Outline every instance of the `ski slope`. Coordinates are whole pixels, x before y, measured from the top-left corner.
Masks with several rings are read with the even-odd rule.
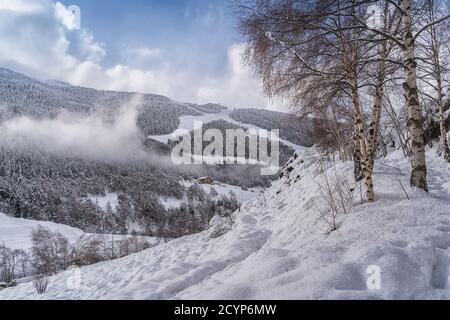
[[[162,143],[167,144],[169,140],[176,141],[180,137],[186,134],[186,131],[190,132],[196,129],[196,124],[202,124],[202,125],[216,121],[223,120],[237,126],[247,129],[263,130],[263,129],[254,125],[239,122],[235,120],[230,117],[232,110],[225,109],[218,113],[205,113],[198,116],[183,116],[179,117],[180,121],[179,128],[172,133],[167,135],[153,135],[148,137],[152,139],[158,141]],[[278,138],[279,142],[284,144],[292,148],[297,151],[305,147],[303,147],[286,140]]]
[[[229,232],[218,238],[210,238],[210,230],[162,244],[140,253],[117,260],[81,268],[81,286],[67,288],[67,281],[74,275],[67,271],[51,278],[47,293],[38,296],[31,284],[24,284],[17,287],[0,291],[0,299],[432,299],[450,299],[449,273],[450,251],[450,165],[429,152],[428,157],[430,194],[409,188],[409,161],[396,153],[377,163],[374,177],[377,200],[374,204],[364,203],[338,219],[338,231],[326,234],[327,226],[318,218],[320,206],[318,182],[321,178],[316,152],[309,150],[302,153],[292,165],[293,170],[278,181],[254,200],[246,202],[236,216],[235,224]],[[335,163],[335,167],[350,178],[353,171],[352,163]],[[374,269],[379,271],[378,288],[367,286]]]

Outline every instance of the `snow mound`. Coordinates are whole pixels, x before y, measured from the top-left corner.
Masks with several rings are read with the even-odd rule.
[[[0,299],[424,299],[450,299],[449,277],[450,215],[449,175],[450,165],[432,155],[428,156],[431,195],[408,188],[409,165],[407,160],[395,154],[376,164],[374,179],[377,201],[373,204],[362,204],[339,218],[338,230],[326,235],[326,227],[319,217],[320,203],[318,182],[321,178],[317,156],[313,150],[305,150],[289,165],[284,176],[253,201],[246,202],[236,216],[236,221],[229,232],[217,238],[211,236],[211,230],[162,244],[143,252],[118,260],[81,268],[81,283],[80,287],[67,286],[73,273],[65,272],[51,278],[47,294],[38,296],[30,283],[0,291]],[[346,176],[351,177],[353,168],[351,162],[334,165]],[[379,272],[378,286],[369,286],[374,270]]]

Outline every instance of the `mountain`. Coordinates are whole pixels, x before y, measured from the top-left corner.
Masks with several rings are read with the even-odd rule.
[[[52,81],[42,82],[14,72],[7,69],[0,69],[0,104],[3,108],[0,119],[9,119],[19,116],[27,116],[37,119],[54,118],[63,111],[85,114],[92,113],[99,109],[106,114],[111,114],[132,99],[137,93],[105,91],[73,86]],[[177,129],[180,115],[200,115],[197,111],[185,104],[176,102],[168,98],[158,95],[144,94],[139,104],[139,110],[138,125],[144,134],[168,134]]]
[[[94,113],[99,110],[109,116],[139,93],[106,91],[79,87],[56,81],[48,81],[42,82],[4,68],[0,68],[0,104],[1,108],[0,120],[10,119],[19,116],[27,116],[36,119],[43,119],[54,118],[63,111],[85,114]],[[206,104],[202,105],[189,103],[181,103],[160,95],[148,94],[138,94],[141,98],[138,104],[139,112],[137,124],[144,135],[169,135],[179,127],[181,116],[196,116],[220,114],[228,109],[218,104]],[[306,124],[285,113],[254,109],[250,111],[244,110],[234,110],[230,117],[240,122],[258,126],[258,122],[263,118],[261,129],[280,129],[282,138],[298,145],[310,147],[313,143],[307,132]],[[218,116],[217,120],[222,118]]]

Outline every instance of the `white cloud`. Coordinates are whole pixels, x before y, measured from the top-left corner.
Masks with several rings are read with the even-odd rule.
[[[108,68],[102,67],[102,62],[107,53],[104,45],[96,41],[94,35],[85,29],[75,30],[73,12],[59,2],[55,3],[50,0],[0,0],[0,65],[41,78],[51,78],[68,82],[77,85],[109,90],[117,90],[161,94],[182,101],[205,103],[216,102],[232,107],[275,107],[263,95],[260,82],[256,80],[251,69],[242,64],[241,54],[244,44],[237,44],[229,48],[226,73],[208,77],[194,68],[174,66],[159,48],[142,47],[125,49],[121,63]],[[204,22],[211,22],[208,17]]]
[[[262,88],[262,84],[254,75],[252,69],[244,64],[242,57],[243,52],[246,45],[242,43],[231,46],[228,51],[228,72],[220,79],[210,79],[208,83],[197,90],[197,99],[201,102],[220,102],[233,107],[247,107],[275,109],[281,109],[285,106],[281,100],[271,101],[265,97]]]
[[[85,30],[82,30],[80,36],[80,51],[81,57],[79,58],[99,63],[100,63],[105,56],[106,52],[103,45],[95,41],[93,35],[89,32]]]
[[[4,10],[7,11],[22,13],[31,13],[40,11],[42,8],[42,3],[45,1],[38,0],[34,1],[22,0],[0,0],[0,11]]]

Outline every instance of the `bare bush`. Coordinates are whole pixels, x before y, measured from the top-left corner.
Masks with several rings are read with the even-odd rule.
[[[85,237],[83,234],[78,240],[72,247],[71,258],[71,265],[82,266],[94,264],[106,260],[105,254],[102,254],[103,242],[101,239],[94,237]]]
[[[53,233],[48,229],[41,226],[32,231],[32,241],[33,245],[32,247],[33,263],[34,269],[37,274],[47,274],[51,275],[56,274],[59,270],[64,270],[71,265],[72,261],[70,244],[67,238],[59,233]]]
[[[131,254],[140,252],[147,249],[151,247],[151,245],[149,242],[142,238],[137,236],[133,236],[126,239],[119,241],[118,252],[118,257],[120,258]]]
[[[29,276],[31,273],[31,258],[29,254],[24,250],[20,249],[12,251],[15,258],[15,264],[16,262],[15,271],[16,278],[23,278]]]
[[[8,284],[13,282],[15,278],[15,268],[16,264],[15,262],[15,258],[13,254],[13,251],[2,244],[1,246],[0,244],[0,282],[1,282],[7,285]]]
[[[31,271],[31,262],[29,254],[23,250],[13,250],[9,248],[2,244],[0,247],[0,287],[10,287],[15,285],[15,281],[16,279],[25,277],[29,275]]]
[[[42,275],[36,275],[33,280],[33,285],[36,290],[37,294],[43,294],[46,292],[48,285],[48,279],[46,276]]]
[[[72,266],[76,266],[80,267],[118,258],[142,251],[150,247],[150,244],[143,238],[136,236],[132,236],[123,240],[115,240],[113,235],[109,241],[106,236],[102,237],[96,236],[87,237],[83,235],[72,245],[64,236],[59,233],[55,233],[41,226],[32,231],[32,252],[33,256],[32,263],[35,274],[53,275]]]
[[[337,220],[338,216],[344,214],[348,214],[352,208],[356,206],[357,204],[348,181],[342,172],[335,168],[328,170],[324,170],[320,180],[318,184],[320,188],[320,195],[321,207],[319,219],[326,222],[329,228],[328,234],[338,229]]]

